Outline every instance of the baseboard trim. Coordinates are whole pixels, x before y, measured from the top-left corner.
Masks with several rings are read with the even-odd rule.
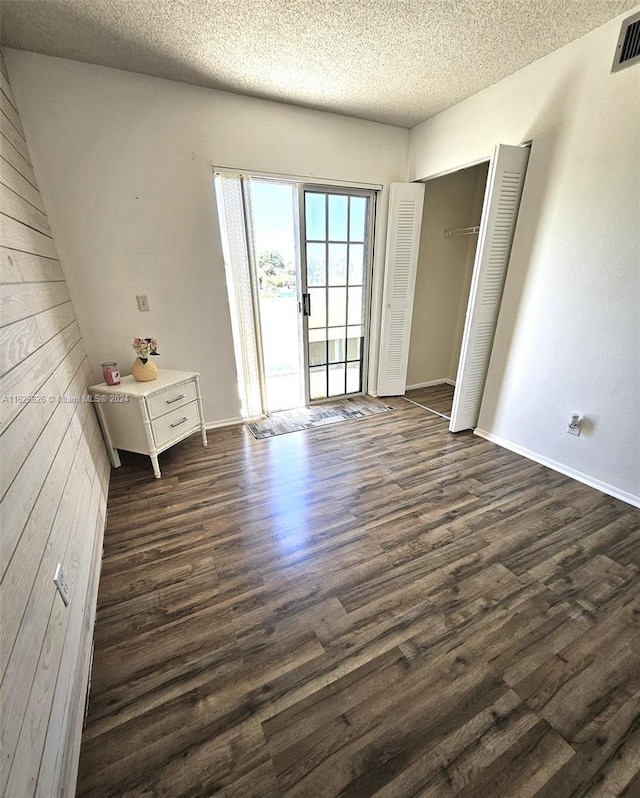
[[[230,418],[218,420],[213,422],[205,422],[205,429],[208,430],[241,424],[245,421],[243,418],[238,416]]]
[[[480,428],[475,428],[474,434],[513,452],[536,462],[564,475],[574,479],[595,489],[640,509],[640,497],[615,487],[556,461],[546,457]]]
[[[443,378],[441,379],[433,380],[425,382],[418,383],[406,386],[405,390],[412,390],[421,388],[430,387],[446,384],[455,387],[455,381],[447,378]]]

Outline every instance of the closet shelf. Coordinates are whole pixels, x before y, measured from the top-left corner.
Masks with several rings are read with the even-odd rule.
[[[481,228],[478,226],[471,226],[473,227],[468,227],[449,230],[444,230],[444,237],[448,238],[456,236],[477,234]]]

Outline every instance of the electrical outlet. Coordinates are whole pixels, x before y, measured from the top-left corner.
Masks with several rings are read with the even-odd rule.
[[[570,421],[567,428],[567,433],[576,436],[580,436],[581,430],[581,420],[579,414],[573,413],[571,416]]]
[[[150,309],[147,295],[137,295],[136,297],[139,311],[149,311]]]
[[[58,563],[56,569],[54,577],[54,582],[59,593],[65,605],[68,606],[70,599],[70,588],[62,569],[61,563]]]

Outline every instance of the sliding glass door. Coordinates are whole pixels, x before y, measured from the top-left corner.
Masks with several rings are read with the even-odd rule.
[[[375,191],[307,186],[292,180],[217,172],[215,184],[243,416],[252,417],[366,390],[372,238]]]
[[[302,297],[300,308],[304,318],[305,384],[308,400],[313,401],[362,392],[365,388],[366,363],[368,346],[369,286],[371,267],[371,236],[374,192],[304,187],[301,191]]]
[[[300,289],[299,280],[300,268],[299,264],[297,190],[296,183],[252,178],[247,181],[251,222],[250,239],[253,261],[262,354],[263,378],[266,407],[268,413],[300,407],[305,404],[302,332],[298,310]]]

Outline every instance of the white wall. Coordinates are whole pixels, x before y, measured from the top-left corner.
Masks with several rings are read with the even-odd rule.
[[[411,130],[410,179],[421,179],[488,156],[496,142],[516,144],[532,139],[533,144],[514,244],[478,427],[494,439],[635,503],[640,502],[639,449],[640,438],[639,219],[640,67],[635,66],[611,75],[610,70],[620,25],[626,14]],[[579,439],[564,432],[572,410],[587,416],[586,428]]]
[[[407,376],[407,385],[415,385],[440,380],[455,380],[476,246],[477,236],[444,237],[444,230],[479,225],[488,164],[476,166],[426,182],[412,321]]]
[[[238,417],[239,405],[223,264],[213,195],[211,164],[309,177],[381,184],[407,179],[408,130],[234,95],[100,67],[8,49],[6,59],[46,205],[95,378],[100,378],[99,363],[114,358],[127,373],[135,355],[129,346],[133,336],[154,335],[160,342],[159,367],[200,370],[206,421],[213,422]],[[376,248],[375,299],[379,298],[383,247]],[[386,217],[386,189],[378,206],[377,229],[384,232]],[[135,294],[148,294],[151,312],[139,313]]]

